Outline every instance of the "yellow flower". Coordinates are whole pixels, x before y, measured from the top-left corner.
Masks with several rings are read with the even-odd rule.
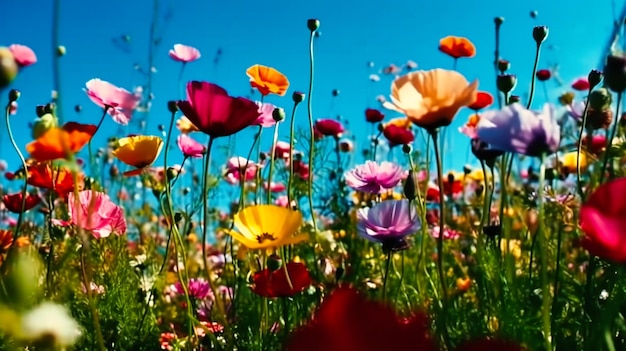
[[[126,176],[130,176],[137,175],[141,173],[156,160],[163,146],[163,142],[161,138],[157,136],[141,136],[132,136],[119,139],[117,148],[112,152],[120,161],[136,168],[136,169],[123,173]]]
[[[573,151],[566,154],[560,159],[561,165],[561,171],[567,174],[577,174],[577,152]],[[580,164],[581,172],[585,172],[588,164],[588,160],[587,156],[585,152],[580,152]]]
[[[477,97],[478,81],[469,84],[463,75],[455,71],[440,69],[425,71],[417,71],[411,72],[394,80],[392,84],[391,102],[385,102],[384,107],[403,113],[416,125],[429,130],[449,125],[460,108],[474,103]]]
[[[277,248],[286,245],[299,243],[308,239],[308,234],[300,234],[294,235],[303,223],[302,213],[274,205],[253,205],[245,208],[234,215],[234,224],[239,231],[230,231],[229,234],[240,243],[250,249],[266,249]]]
[[[198,127],[193,124],[186,116],[181,116],[176,122],[176,126],[178,130],[182,133],[187,134],[193,132],[199,131]]]

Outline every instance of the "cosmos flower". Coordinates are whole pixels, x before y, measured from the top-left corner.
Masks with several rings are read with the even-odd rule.
[[[375,194],[379,194],[395,187],[405,176],[403,169],[397,164],[389,162],[383,162],[379,164],[377,162],[368,160],[365,164],[357,166],[345,174],[345,178],[346,184],[355,190]]]
[[[200,51],[194,47],[181,44],[175,44],[173,48],[169,52],[169,56],[176,61],[184,63],[195,61],[201,57]]]
[[[414,124],[429,130],[449,125],[460,108],[472,104],[476,101],[478,82],[468,83],[464,76],[455,71],[440,69],[425,71],[417,71],[411,72],[394,80],[391,87],[391,102],[384,102],[383,107],[405,114]]]
[[[229,96],[225,90],[217,85],[206,82],[192,81],[187,84],[187,101],[178,101],[177,105],[188,119],[194,125],[201,131],[212,137],[220,137],[232,135],[240,131],[255,122],[260,115],[257,104],[250,100],[243,98],[236,98]]]
[[[196,299],[201,300],[208,298],[214,299],[213,298],[209,283],[203,279],[190,278],[188,282],[188,288],[189,296]],[[180,281],[177,281],[174,285],[174,291],[180,295],[184,295],[184,290],[182,285]]]
[[[362,208],[357,211],[357,231],[360,236],[371,241],[382,243],[384,251],[396,251],[408,248],[405,237],[418,231],[421,225],[418,216],[408,200],[405,199],[401,200],[389,200],[381,202],[371,208]]]
[[[118,139],[116,148],[112,152],[114,156],[124,163],[133,167],[136,169],[124,173],[125,176],[132,176],[140,174],[156,160],[163,146],[163,142],[161,138],[157,136],[148,136],[141,135],[137,136],[132,136]]]
[[[120,88],[108,82],[97,78],[89,80],[86,84],[86,92],[88,96],[94,103],[102,108],[107,108],[107,113],[112,116],[114,121],[122,125],[127,125],[131,118],[133,112],[138,106],[140,98],[126,90],[127,89]]]
[[[529,156],[539,156],[544,153],[550,154],[556,151],[560,142],[560,127],[551,106],[547,103],[541,113],[525,109],[519,102],[507,106],[502,109],[484,112],[476,128],[477,134],[481,141],[488,143],[492,148],[510,152],[514,152]]]
[[[308,234],[295,234],[303,224],[302,214],[298,211],[295,211],[274,205],[253,205],[245,208],[234,215],[234,225],[239,231],[230,230],[229,234],[241,244],[250,249],[274,249],[286,245],[294,244],[308,240]]]
[[[476,52],[476,49],[474,45],[469,39],[462,37],[450,36],[441,39],[439,45],[439,50],[444,53],[456,59],[462,57],[466,57],[470,58],[475,56]]]
[[[250,67],[246,70],[246,74],[250,79],[250,83],[253,88],[257,88],[260,93],[265,96],[271,93],[276,94],[280,96],[284,96],[289,86],[289,81],[286,76],[274,68],[257,64]]]
[[[89,141],[96,132],[96,125],[82,124],[74,122],[68,122],[62,128],[52,127],[46,131],[34,141],[26,145],[26,149],[29,153],[30,157],[40,162],[56,160],[57,159],[68,159],[81,150]]]

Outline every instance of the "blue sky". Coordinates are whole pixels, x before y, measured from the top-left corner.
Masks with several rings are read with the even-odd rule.
[[[162,42],[155,50],[154,101],[148,132],[158,134],[157,125],[168,120],[166,102],[178,98],[177,77],[180,65],[168,57],[167,52],[176,42],[194,46],[202,52],[202,59],[187,65],[184,80],[206,80],[223,86],[232,95],[246,96],[251,94],[245,69],[257,63],[275,67],[288,76],[291,86],[287,97],[271,97],[266,100],[291,110],[291,91],[306,91],[308,84],[308,17],[321,20],[320,36],[316,41],[316,70],[313,103],[314,118],[342,116],[350,121],[350,128],[358,143],[363,144],[370,127],[365,125],[363,111],[368,107],[378,107],[375,97],[380,94],[388,96],[392,77],[382,76],[380,83],[369,82],[369,75],[392,63],[402,65],[408,60],[416,61],[420,69],[452,68],[452,59],[437,51],[439,39],[448,35],[466,36],[477,46],[477,56],[471,59],[461,59],[457,68],[470,80],[479,79],[479,89],[495,93],[493,65],[494,49],[494,16],[505,17],[501,35],[501,56],[511,61],[511,73],[519,75],[516,94],[523,96],[528,92],[535,46],[531,33],[534,25],[548,25],[551,31],[542,52],[539,69],[558,63],[560,76],[566,85],[560,88],[554,80],[547,83],[553,100],[577,77],[586,75],[592,67],[597,69],[613,25],[613,12],[621,13],[622,1],[616,1],[615,11],[607,0],[590,5],[588,0],[556,1],[466,1],[450,0],[428,1],[403,0],[375,1],[287,1],[283,0],[251,1],[162,1],[160,7],[158,36]],[[134,68],[137,63],[147,70],[148,38],[153,2],[149,0],[111,0],[106,2],[66,0],[61,3],[60,38],[68,53],[61,62],[63,114],[65,121],[76,120],[86,123],[97,123],[101,110],[86,97],[82,89],[89,79],[100,78],[130,90],[146,81]],[[35,118],[34,106],[48,102],[52,86],[52,65],[53,49],[51,44],[52,0],[0,1],[0,45],[25,44],[34,49],[40,62],[23,71],[11,87],[22,90],[19,113],[13,120],[20,146],[31,140],[26,125]],[[467,139],[455,130],[465,121],[470,112],[464,109],[457,116],[450,133],[452,137],[447,166],[459,169],[467,160]],[[108,118],[98,136],[103,139],[116,133],[119,127]],[[1,154],[16,168],[9,146],[3,137]],[[250,145],[249,130],[240,138],[239,153],[244,154]],[[113,41],[129,35],[128,52],[119,49]],[[539,86],[533,107],[538,108],[544,100],[543,87]],[[300,108],[297,117],[302,126],[306,124],[306,109]],[[217,50],[222,52],[218,65],[213,65]],[[83,106],[79,115],[72,110],[77,103]],[[338,97],[332,99],[333,88],[341,91]],[[535,20],[529,15],[532,10],[539,11]],[[3,106],[6,102],[6,94],[0,97]],[[376,65],[372,68],[365,65],[370,61]],[[389,110],[388,117],[399,116]]]

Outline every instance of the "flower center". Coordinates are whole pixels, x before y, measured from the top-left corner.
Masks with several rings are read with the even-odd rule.
[[[266,241],[273,241],[277,239],[271,234],[267,233],[262,233],[261,235],[257,235],[256,239],[258,242],[259,243],[263,243]]]

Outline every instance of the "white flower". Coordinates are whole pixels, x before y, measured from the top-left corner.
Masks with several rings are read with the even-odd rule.
[[[24,338],[33,341],[40,341],[44,338],[51,341],[53,345],[62,346],[71,346],[77,341],[81,334],[79,326],[69,313],[65,307],[51,302],[44,302],[22,316],[22,334]]]

